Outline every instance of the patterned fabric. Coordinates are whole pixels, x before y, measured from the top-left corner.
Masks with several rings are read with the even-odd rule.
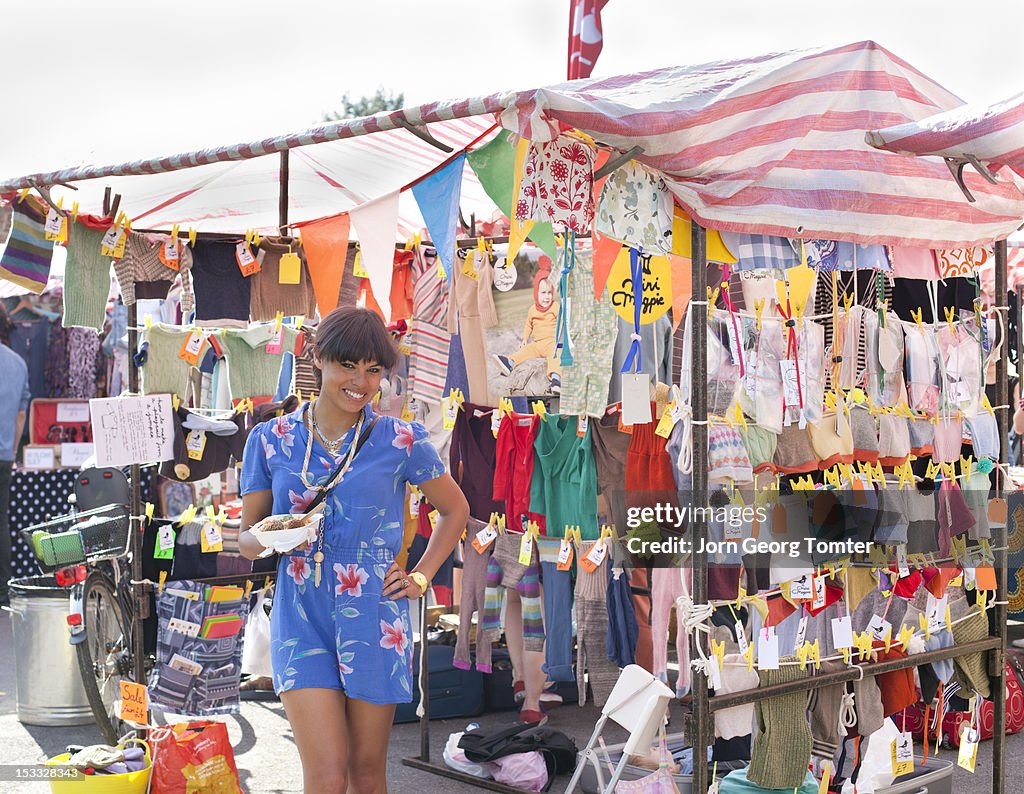
[[[722,239],[726,246],[737,259],[736,270],[764,269],[787,269],[801,264],[799,257],[786,238],[752,234],[742,234],[722,231]]]
[[[593,220],[593,166],[596,152],[593,146],[577,136],[565,134],[553,141],[530,144],[523,167],[523,176],[517,201],[515,217],[517,221],[529,220],[559,224],[578,233],[589,233]]]
[[[595,228],[598,233],[649,252],[655,251],[670,252],[672,247],[673,199],[663,179],[657,174],[636,161],[632,161],[611,174],[604,185],[598,203]]]
[[[742,437],[736,428],[716,424],[709,427],[708,436],[708,479],[713,482],[721,481],[750,482],[753,478],[751,463]]]
[[[45,240],[44,225],[46,214],[34,199],[28,198],[12,205],[13,213],[12,231],[0,261],[0,277],[37,294],[43,293],[48,281],[54,242]]]
[[[413,277],[413,315],[409,336],[410,353],[409,380],[412,398],[432,404],[439,403],[443,395],[450,348],[451,336],[447,326],[449,292],[447,280],[438,277],[436,248],[422,246],[417,249],[412,267]]]
[[[100,339],[98,333],[90,328],[75,327],[68,330],[67,341],[68,367],[67,371],[68,389],[65,396],[80,399],[89,399],[97,397],[97,367],[100,348]]]
[[[569,317],[569,331],[573,346],[573,364],[561,368],[561,398],[559,411],[564,414],[602,417],[607,404],[618,324],[616,315],[607,291],[603,293],[601,302],[594,298],[592,261],[590,252],[579,251],[576,255],[576,264],[568,278],[569,301],[572,308]]]
[[[382,598],[383,579],[402,544],[406,483],[417,485],[442,475],[443,466],[423,426],[381,416],[345,477],[330,493],[325,507],[322,578],[319,588],[314,583],[314,549],[281,556],[271,626],[271,648],[275,687],[278,692],[301,688],[341,689],[355,699],[385,704],[411,701],[412,636],[407,601]],[[307,481],[322,486],[354,441],[355,427],[350,430],[336,459],[312,438],[303,421],[304,404],[292,413],[257,425],[247,441],[240,484],[242,494],[270,490],[273,496],[273,514],[302,513],[318,493],[304,484],[301,473],[308,444],[312,443]],[[374,414],[368,406],[364,414],[367,424]]]
[[[172,282],[176,279],[176,271],[164,264],[159,257],[166,238],[159,235],[150,236],[140,233],[130,233],[126,244],[124,257],[114,263],[114,268],[124,303],[129,306],[136,301],[135,284],[139,282],[161,281]],[[194,300],[191,273],[193,262],[192,251],[189,246],[179,243],[178,249],[179,259],[179,267],[177,273],[180,273],[182,286],[182,306],[183,316],[187,318],[193,310]]]
[[[939,275],[942,279],[967,276],[972,276],[976,270],[985,264],[993,253],[987,247],[975,247],[940,250],[936,252],[936,259],[939,271]]]
[[[808,265],[813,268],[820,268],[825,271],[840,270],[844,271],[869,269],[891,272],[892,268],[883,245],[866,245],[826,240],[805,240],[802,247],[806,253]],[[797,256],[801,257],[801,241],[793,238],[790,242]]]

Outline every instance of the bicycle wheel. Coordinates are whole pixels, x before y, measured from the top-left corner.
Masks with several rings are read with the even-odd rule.
[[[119,697],[121,679],[132,680],[132,655],[130,635],[125,626],[125,618],[113,584],[107,576],[95,571],[89,574],[83,585],[83,619],[87,637],[76,646],[78,662],[85,691],[96,722],[106,742],[114,746],[128,728],[117,716],[116,703]]]

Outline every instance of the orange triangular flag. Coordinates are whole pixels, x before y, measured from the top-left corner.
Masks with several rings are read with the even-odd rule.
[[[673,330],[677,328],[683,317],[692,295],[692,260],[670,254],[671,276],[672,305],[673,319]]]
[[[336,216],[300,225],[300,234],[317,303],[321,317],[325,316],[337,306],[347,253],[350,227],[350,220],[347,212]]]

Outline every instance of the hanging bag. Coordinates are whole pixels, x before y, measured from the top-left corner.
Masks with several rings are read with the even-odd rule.
[[[272,677],[270,646],[270,620],[265,608],[265,604],[267,589],[263,588],[259,592],[256,603],[249,615],[245,628],[241,664],[242,673],[255,676]]]
[[[680,794],[678,787],[668,767],[670,758],[664,727],[660,729],[659,748],[659,768],[649,775],[637,780],[618,782],[615,789],[616,794]]]

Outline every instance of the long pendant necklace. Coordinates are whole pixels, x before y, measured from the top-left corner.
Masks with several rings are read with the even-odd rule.
[[[360,413],[346,459],[337,474],[322,486],[311,484],[307,478],[312,446],[312,434],[307,426],[307,446],[302,469],[300,473],[301,480],[308,490],[326,491],[340,483],[352,464],[357,448],[357,443],[363,424],[365,414]],[[324,531],[324,521],[320,521],[317,542],[317,549],[313,556],[314,564],[314,586],[319,587],[321,580],[322,564],[325,558],[323,551]],[[310,422],[315,428],[312,405],[309,407]],[[343,436],[338,441],[339,445],[344,440]]]

